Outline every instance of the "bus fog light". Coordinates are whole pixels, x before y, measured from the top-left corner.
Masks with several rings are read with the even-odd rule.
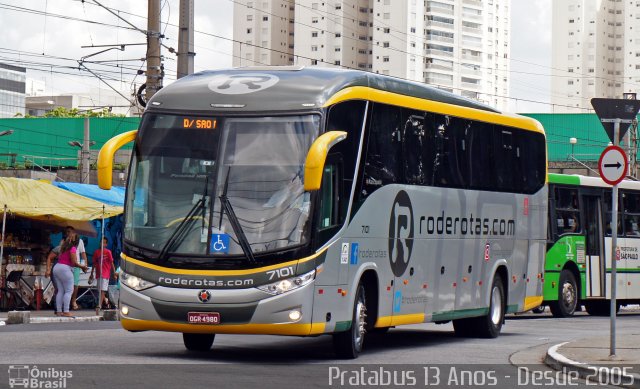
[[[125,305],[124,304],[121,308],[121,311],[122,315],[128,315],[129,311],[129,308]]]
[[[289,312],[289,319],[292,321],[298,321],[301,317],[302,313],[298,310],[293,310]]]

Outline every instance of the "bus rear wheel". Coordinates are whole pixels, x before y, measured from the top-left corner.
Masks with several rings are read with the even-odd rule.
[[[576,279],[573,273],[567,269],[561,270],[559,281],[558,300],[550,303],[549,305],[552,315],[559,318],[564,318],[573,316],[576,310],[578,302],[578,292]]]
[[[355,359],[362,350],[367,326],[367,304],[365,288],[361,282],[358,286],[353,308],[351,328],[347,331],[335,333],[333,336],[334,349],[337,356],[344,359]]]
[[[187,350],[191,351],[195,351],[202,352],[210,350],[214,341],[215,334],[203,334],[183,333],[183,338],[184,344]]]
[[[453,320],[454,331],[457,336],[466,337],[491,338],[496,338],[500,332],[504,321],[506,301],[505,296],[504,285],[500,276],[496,274],[493,280],[491,290],[489,311],[487,315],[483,316],[470,318]]]

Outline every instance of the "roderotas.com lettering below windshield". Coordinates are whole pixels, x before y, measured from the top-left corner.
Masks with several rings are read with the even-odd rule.
[[[475,235],[480,236],[484,235],[489,236],[511,236],[515,235],[515,221],[511,219],[484,217],[478,217],[471,214],[467,217],[455,216],[447,216],[443,210],[439,216],[421,216],[419,220],[419,234],[436,235]]]

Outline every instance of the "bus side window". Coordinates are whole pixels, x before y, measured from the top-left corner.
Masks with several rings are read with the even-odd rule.
[[[624,235],[630,237],[636,237],[640,236],[640,195],[635,193],[622,192],[622,200],[624,215]]]
[[[481,122],[470,122],[466,131],[466,139],[468,154],[468,163],[469,189],[490,190],[495,187],[495,173],[493,168],[494,162],[493,125]]]
[[[464,140],[464,134],[465,130],[463,120],[457,118],[444,115],[434,115],[435,119],[431,128],[434,135],[435,150],[434,163],[433,185],[437,186],[453,188],[464,188],[467,183],[466,167],[463,165],[466,158],[466,144]]]
[[[611,190],[606,190],[604,193],[605,222],[605,232],[607,236],[612,236],[612,206],[611,202],[612,198],[612,194]],[[621,207],[619,205],[617,216],[617,236],[623,236],[623,228]]]
[[[342,199],[340,195],[341,180],[340,167],[338,160],[334,157],[331,162],[326,162],[323,172],[323,176],[319,194],[320,198],[320,218],[319,229],[325,229],[340,226],[344,220],[341,204]]]
[[[558,235],[570,233],[580,233],[582,229],[580,221],[580,212],[578,196],[578,190],[574,188],[569,188],[555,187],[555,202],[556,226]]]
[[[404,182],[408,184],[417,185],[425,185],[426,176],[430,176],[431,164],[424,159],[425,139],[425,113],[406,109],[403,112],[404,127],[403,132],[402,154],[404,158]]]
[[[516,154],[516,147],[514,147],[513,131],[509,129],[497,126],[494,128],[495,151],[495,163],[496,185],[499,190],[513,191],[516,186],[514,183],[514,178],[516,175],[515,167],[517,163]]]
[[[402,171],[402,146],[403,124],[401,120],[401,108],[380,104],[374,104],[369,131],[369,137],[366,152],[361,198],[363,199],[384,185],[403,182]]]

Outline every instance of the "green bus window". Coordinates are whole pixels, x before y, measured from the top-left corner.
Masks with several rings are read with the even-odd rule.
[[[636,237],[640,236],[640,195],[635,193],[630,193],[622,192],[622,200],[624,215],[624,234],[628,237]]]
[[[556,225],[558,235],[573,233],[580,233],[582,229],[580,218],[578,194],[578,190],[574,188],[569,188],[555,187],[555,203]]]
[[[605,222],[605,234],[610,237],[612,233],[612,206],[611,202],[612,198],[612,194],[611,190],[606,190],[604,193]],[[622,237],[623,233],[622,213],[620,207],[618,207],[617,226],[617,235]]]

